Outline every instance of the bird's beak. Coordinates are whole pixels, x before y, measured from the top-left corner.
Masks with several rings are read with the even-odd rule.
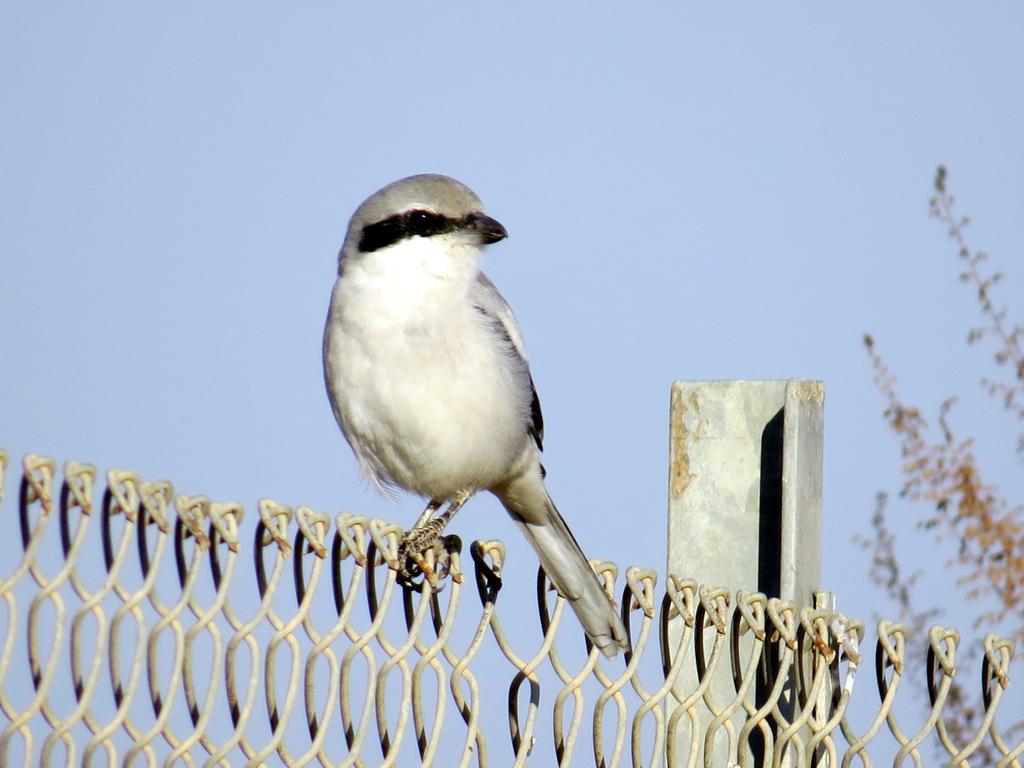
[[[508,234],[506,230],[502,224],[496,220],[482,213],[474,213],[467,216],[468,228],[479,234],[482,244],[492,244],[506,238]]]

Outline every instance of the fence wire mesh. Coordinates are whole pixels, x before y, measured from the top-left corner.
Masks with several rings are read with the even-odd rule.
[[[521,600],[498,608],[506,552],[499,541],[476,541],[464,563],[457,548],[451,552],[452,577],[439,589],[399,584],[391,567],[402,530],[394,524],[347,514],[335,517],[261,500],[252,536],[242,536],[243,507],[174,494],[169,482],[145,483],[130,472],[111,470],[97,505],[94,467],[68,461],[59,479],[53,459],[26,456],[16,494],[21,548],[0,588],[6,611],[0,660],[0,765],[218,765],[639,765],[838,766],[884,764],[1021,766],[1024,740],[1009,744],[996,721],[1014,652],[1013,642],[988,634],[981,649],[981,715],[972,734],[948,727],[946,708],[958,670],[959,636],[955,629],[931,628],[924,661],[929,705],[899,708],[897,694],[908,687],[910,648],[907,626],[882,620],[874,633],[874,680],[860,674],[865,628],[834,610],[804,608],[762,595],[730,592],[671,575],[661,593],[653,570],[628,568],[620,594],[633,651],[607,663],[585,641],[563,602],[539,574],[535,608]],[[612,593],[618,576],[614,564],[594,564]],[[727,698],[711,682],[724,676],[731,682]],[[859,690],[860,718],[851,702]]]

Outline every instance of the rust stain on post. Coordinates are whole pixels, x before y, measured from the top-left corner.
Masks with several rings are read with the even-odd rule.
[[[690,432],[684,417],[690,407],[695,411],[700,407],[696,392],[692,392],[688,404],[681,390],[673,388],[671,397],[670,418],[670,495],[673,500],[682,495],[695,475],[690,472],[688,447],[687,442]]]
[[[793,384],[795,396],[802,402],[808,402],[820,406],[824,404],[824,388],[819,381],[803,380],[794,380]]]

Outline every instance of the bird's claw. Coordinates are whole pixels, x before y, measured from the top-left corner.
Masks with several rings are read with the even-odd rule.
[[[461,551],[461,541],[456,535],[440,536],[440,528],[429,523],[425,526],[407,532],[398,548],[397,569],[399,582],[404,586],[419,590],[421,585],[415,581],[421,575],[435,593],[443,588],[441,581],[450,575],[455,583],[462,583],[463,577],[461,572],[452,569],[451,552]]]

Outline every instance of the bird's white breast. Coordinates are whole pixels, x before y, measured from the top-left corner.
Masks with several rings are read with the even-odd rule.
[[[364,469],[378,482],[388,482],[438,500],[448,499],[460,491],[485,489],[502,481],[529,445],[529,385],[524,386],[525,364],[511,353],[506,342],[466,297],[476,274],[476,248],[462,253],[435,239],[415,238],[380,254],[367,254],[341,273],[333,292],[324,345],[325,368],[331,399],[338,421]]]

